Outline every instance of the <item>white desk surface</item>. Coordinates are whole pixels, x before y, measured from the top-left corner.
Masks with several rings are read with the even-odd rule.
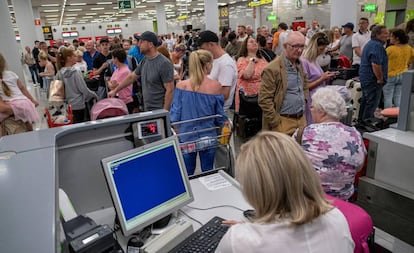
[[[238,182],[222,171],[216,172],[232,184],[231,185],[217,190],[210,190],[197,178],[190,180],[191,185],[194,196],[194,201],[187,206],[182,208],[181,210],[190,216],[205,224],[214,216],[218,216],[225,219],[238,220],[245,220],[242,211],[227,206],[234,206],[243,210],[252,209],[252,208],[245,200],[239,188]],[[226,207],[222,207],[206,210],[197,210],[189,207],[205,208],[209,208],[218,206],[227,205]],[[193,226],[195,230],[199,228],[199,224],[193,222]],[[204,177],[210,176],[208,175]]]

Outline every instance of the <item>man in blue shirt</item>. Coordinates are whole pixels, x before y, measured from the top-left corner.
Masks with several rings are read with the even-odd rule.
[[[95,48],[95,44],[94,41],[90,40],[85,44],[86,50],[83,55],[83,58],[87,64],[87,67],[88,71],[91,70],[93,70],[93,64],[94,60],[98,57],[99,53]]]
[[[359,75],[361,83],[362,95],[359,116],[360,121],[374,117],[374,113],[380,102],[382,89],[387,80],[388,66],[388,59],[386,51],[384,47],[388,37],[388,31],[386,27],[382,25],[376,25],[371,32],[371,40],[366,44],[362,53],[361,64],[359,70]]]

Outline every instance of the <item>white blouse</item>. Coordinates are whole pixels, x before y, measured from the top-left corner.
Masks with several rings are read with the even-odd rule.
[[[346,219],[338,209],[334,208],[329,212],[306,224],[298,226],[291,225],[289,221],[285,221],[269,224],[245,223],[232,226],[224,236],[216,250],[216,253],[239,252],[250,252],[265,253],[269,252],[310,253],[325,253],[329,252],[342,253],[352,253],[354,250],[354,243],[352,239]]]

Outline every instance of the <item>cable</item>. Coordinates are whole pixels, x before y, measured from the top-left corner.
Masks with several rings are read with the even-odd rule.
[[[201,226],[203,226],[203,224],[201,222],[194,218],[189,215],[183,211],[181,210],[178,211],[180,212],[187,217],[193,221],[197,223]]]
[[[230,207],[228,208],[233,208],[242,212],[243,212],[245,211],[235,206],[229,205],[223,205],[215,206],[207,208],[202,208],[189,206],[187,205],[188,208],[198,210],[203,210],[201,211],[207,210],[219,208],[225,208]]]

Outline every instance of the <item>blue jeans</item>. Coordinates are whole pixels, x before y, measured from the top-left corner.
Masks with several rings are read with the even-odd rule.
[[[214,160],[216,147],[211,147],[204,150],[198,152],[184,153],[183,154],[184,161],[186,165],[187,173],[189,175],[193,175],[196,167],[196,161],[197,153],[199,153],[201,165],[201,170],[204,172],[213,169],[214,165]]]
[[[33,66],[28,66],[31,76],[33,84],[37,83],[36,82],[37,79],[38,84],[39,82],[39,78],[36,64],[31,65]],[[36,76],[36,79],[35,78]]]
[[[384,108],[389,108],[393,106],[398,107],[400,106],[401,95],[402,83],[402,74],[392,77],[388,77],[387,83],[386,84],[383,88],[384,98]]]
[[[366,82],[362,82],[361,80],[362,95],[361,99],[359,115],[359,120],[363,120],[371,118],[373,118],[377,107],[378,107],[381,98],[381,94],[383,85],[377,84],[375,79],[374,81]]]

